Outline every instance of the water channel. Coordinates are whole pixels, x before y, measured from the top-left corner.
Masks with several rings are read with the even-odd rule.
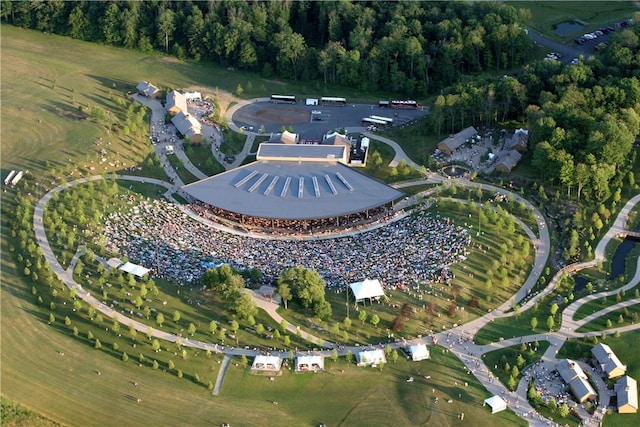
[[[629,254],[636,244],[640,244],[640,240],[628,237],[627,236],[617,248],[611,261],[610,280],[614,280],[625,272],[626,261]],[[575,284],[574,291],[578,291],[584,289],[590,280],[586,277],[579,275],[574,276]]]

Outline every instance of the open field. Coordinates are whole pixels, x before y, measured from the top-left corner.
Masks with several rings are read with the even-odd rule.
[[[584,33],[604,25],[630,18],[633,13],[638,10],[632,1],[590,1],[586,2],[564,1],[508,1],[509,4],[515,7],[528,9],[531,13],[531,26],[548,36],[557,37],[553,31],[556,25],[568,21],[580,20],[586,22],[585,27],[580,31]]]

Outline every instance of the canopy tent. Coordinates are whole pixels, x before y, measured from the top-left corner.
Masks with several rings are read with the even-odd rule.
[[[365,279],[364,281],[352,283],[349,286],[357,302],[365,299],[366,298],[374,298],[384,296],[384,291],[380,282],[378,279],[373,280]]]
[[[430,358],[430,354],[426,344],[419,344],[417,345],[411,345],[409,348],[411,355],[413,361],[419,361]]]
[[[492,414],[499,412],[500,412],[507,409],[507,405],[505,401],[500,396],[496,395],[493,396],[484,400],[484,402],[483,406],[485,405],[489,405],[492,409]]]
[[[269,371],[276,372],[280,370],[282,362],[282,359],[276,356],[258,355],[255,358],[251,369],[261,371]]]
[[[323,356],[319,355],[299,355],[296,359],[296,371],[315,371],[324,370],[324,360]]]
[[[142,277],[147,274],[149,273],[150,269],[144,267],[140,265],[135,264],[128,262],[127,262],[122,265],[118,268],[121,270],[134,275],[138,277]]]
[[[372,366],[374,367],[381,363],[386,363],[386,358],[383,349],[376,349],[374,350],[369,350],[363,351],[358,353],[358,361],[357,366]]]

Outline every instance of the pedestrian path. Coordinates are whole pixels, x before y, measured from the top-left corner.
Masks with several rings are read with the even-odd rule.
[[[214,389],[212,395],[218,396],[228,367],[231,360],[231,356],[229,354],[225,354],[221,363]]]
[[[598,335],[603,332],[575,333],[580,326],[597,317],[619,308],[640,302],[638,298],[614,305],[577,321],[572,317],[580,306],[605,294],[610,295],[620,290],[590,295],[575,302],[563,312],[563,327],[557,332],[546,334],[536,334],[481,346],[473,344],[472,335],[488,322],[500,317],[513,316],[512,306],[528,296],[546,264],[551,250],[549,232],[545,218],[531,203],[518,195],[498,187],[461,179],[455,180],[463,186],[478,188],[513,198],[516,202],[524,204],[535,213],[538,230],[528,230],[528,234],[535,244],[535,260],[534,265],[526,281],[516,294],[492,312],[469,323],[435,335],[437,342],[454,353],[491,393],[505,396],[512,410],[533,425],[545,425],[548,421],[538,416],[534,421],[535,410],[527,403],[526,385],[519,384],[517,393],[510,393],[492,375],[481,359],[484,353],[522,342],[547,340],[552,344],[542,357],[542,362],[555,369],[556,354],[561,345],[569,338]],[[255,356],[259,351],[255,349],[227,347],[181,337],[141,323],[117,312],[104,304],[75,282],[73,278],[73,268],[80,254],[80,247],[67,270],[61,266],[50,247],[43,224],[44,207],[54,194],[79,183],[102,179],[102,175],[80,179],[52,189],[38,201],[34,211],[34,231],[47,261],[56,275],[68,288],[76,290],[76,295],[102,313],[125,325],[160,339],[172,342],[179,340],[184,346],[225,353],[213,393],[218,395],[231,355]],[[605,258],[605,249],[610,240],[623,231],[629,212],[640,200],[639,193],[624,206],[611,227],[596,247],[594,260],[571,266],[574,271],[593,266]],[[182,182],[167,160],[165,145],[157,144],[155,149],[172,183],[156,179],[134,176],[112,175],[108,177],[151,183],[167,188],[165,197],[171,200],[174,193],[179,192]],[[288,325],[286,330],[326,349],[318,352],[328,358],[334,345],[302,330],[296,325]],[[370,138],[384,142],[395,149],[394,163],[404,159],[412,167],[420,170],[420,166],[410,160],[398,144],[391,140],[369,133]],[[278,306],[254,295],[255,303],[280,324],[284,320],[276,311]],[[522,305],[522,311],[532,306],[539,298],[552,292],[560,278],[557,274],[545,289]],[[250,150],[256,134],[252,134],[247,137],[243,152],[229,168],[238,166]],[[206,176],[193,165],[182,151],[178,156],[192,173],[200,179]],[[397,186],[444,182],[445,178],[432,173],[427,179],[404,184]],[[366,347],[350,346],[335,347],[339,355],[354,354]],[[623,288],[630,289],[640,283],[640,259],[638,261],[636,273]],[[152,122],[161,112],[157,105],[150,105],[154,101],[137,97],[138,100],[152,109]],[[625,332],[640,328],[640,323],[607,330],[607,333]],[[399,341],[389,345],[395,349],[406,346],[409,342]],[[594,425],[599,419],[593,417],[582,420],[587,425]],[[410,341],[432,344],[430,336]],[[288,357],[287,352],[273,351],[281,357]],[[227,114],[232,114],[232,108]]]

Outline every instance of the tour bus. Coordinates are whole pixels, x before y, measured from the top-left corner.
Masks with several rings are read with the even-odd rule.
[[[296,96],[286,95],[280,95],[272,94],[271,97],[271,102],[276,103],[289,103],[293,104],[297,103]]]
[[[394,122],[395,121],[391,118],[381,116],[371,115],[369,118],[386,122],[388,126],[392,126]]]
[[[385,121],[376,119],[369,117],[367,117],[362,119],[362,125],[368,127],[384,128],[388,126],[388,123]]]
[[[346,106],[347,102],[346,98],[338,97],[321,97],[320,101],[322,106]]]
[[[391,107],[394,108],[417,109],[420,107],[416,101],[412,100],[395,100],[391,101]]]

